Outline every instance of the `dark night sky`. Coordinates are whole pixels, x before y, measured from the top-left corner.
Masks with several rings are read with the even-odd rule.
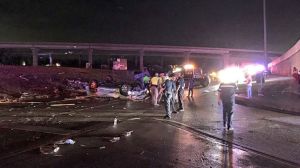
[[[251,49],[263,49],[263,31],[262,0],[24,0],[20,1],[6,0],[0,0],[0,41],[37,41],[60,42],[91,42],[114,43],[142,44],[185,45],[190,46],[238,48]],[[295,43],[300,37],[300,0],[267,0],[268,38],[268,46],[270,50],[277,51],[285,51]]]

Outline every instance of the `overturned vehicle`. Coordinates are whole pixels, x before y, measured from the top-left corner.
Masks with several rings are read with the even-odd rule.
[[[100,81],[94,80],[91,81],[88,86],[86,86],[87,95],[94,95],[102,97],[110,97],[115,98],[126,97],[132,99],[139,100],[143,100],[148,95],[148,91],[144,86],[142,82],[140,81],[141,79],[136,77],[136,75],[133,76],[135,76],[133,80],[132,81],[134,82],[130,82],[114,81],[113,79],[109,74],[104,81]],[[138,75],[141,76],[145,76],[143,75]]]

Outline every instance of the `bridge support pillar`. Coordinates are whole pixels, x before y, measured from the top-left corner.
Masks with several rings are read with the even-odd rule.
[[[164,58],[165,57],[161,56],[160,63],[160,64],[163,68],[164,64]]]
[[[138,66],[139,56],[136,55],[134,58],[135,68],[137,69],[139,65]]]
[[[89,67],[85,67],[88,68],[92,68],[93,60],[93,49],[91,48],[89,49],[88,50],[88,59]]]
[[[48,54],[49,58],[49,66],[53,66],[53,61],[52,54],[50,53]]]
[[[227,54],[223,54],[223,68],[225,68],[230,65],[230,54],[229,53]]]
[[[32,52],[32,66],[38,66],[38,53],[39,49],[37,48],[31,48]]]
[[[190,58],[191,52],[187,51],[188,52],[184,52],[185,63],[190,63],[189,60],[190,62]]]
[[[139,53],[139,61],[140,71],[143,71],[144,69],[144,50],[140,50]]]
[[[80,54],[78,57],[78,66],[81,67],[82,61],[82,56]]]

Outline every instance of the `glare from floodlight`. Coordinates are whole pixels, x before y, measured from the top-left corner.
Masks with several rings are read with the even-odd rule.
[[[186,64],[185,66],[184,64],[184,69],[188,70],[189,69],[194,69],[194,65],[190,64]]]

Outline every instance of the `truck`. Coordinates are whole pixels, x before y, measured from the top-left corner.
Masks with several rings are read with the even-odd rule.
[[[185,81],[187,81],[191,78],[194,78],[195,82],[195,86],[199,86],[206,87],[210,84],[211,81],[209,75],[203,73],[203,71],[201,67],[193,67],[195,66],[191,64],[188,64],[184,65],[174,65],[173,68],[173,73],[183,73]]]

